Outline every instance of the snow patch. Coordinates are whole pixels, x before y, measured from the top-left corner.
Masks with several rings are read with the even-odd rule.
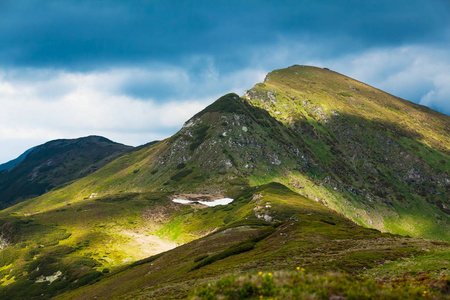
[[[182,199],[172,199],[173,202],[183,204],[187,204],[196,202],[211,207],[219,205],[226,205],[232,202],[235,199],[227,198],[221,198],[223,199],[219,199],[211,201],[193,201]]]

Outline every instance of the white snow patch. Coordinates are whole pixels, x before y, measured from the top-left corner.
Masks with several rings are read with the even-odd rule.
[[[172,199],[173,202],[182,204],[186,204],[190,203],[197,202],[204,205],[212,207],[214,206],[221,205],[226,205],[232,202],[235,199],[227,198],[221,198],[223,199],[219,199],[211,201],[193,201],[182,199]]]
[[[177,203],[186,204],[194,202],[194,201],[187,200],[181,199],[172,199],[173,202]]]

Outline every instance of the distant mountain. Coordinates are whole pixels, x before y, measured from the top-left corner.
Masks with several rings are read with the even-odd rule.
[[[14,167],[0,172],[0,207],[4,208],[20,201],[41,195],[60,185],[76,179],[81,178],[97,170],[108,163],[134,148],[113,142],[105,138],[97,136],[84,137],[86,138],[54,140],[29,150],[16,160],[22,159],[20,162],[16,163]]]
[[[0,171],[7,170],[11,169],[12,168],[19,163],[25,159],[29,152],[31,152],[34,148],[34,147],[25,151],[25,152],[15,159],[9,161],[5,163],[0,165]]]

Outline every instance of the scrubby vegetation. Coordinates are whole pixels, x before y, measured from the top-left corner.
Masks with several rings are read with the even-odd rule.
[[[431,280],[423,280],[419,278],[415,280],[386,284],[369,279],[365,280],[340,273],[331,273],[323,275],[312,275],[303,268],[297,267],[298,271],[266,272],[246,275],[225,277],[215,282],[211,282],[196,289],[190,299],[212,300],[219,299],[325,299],[450,299],[450,277]]]
[[[234,255],[249,251],[254,249],[256,244],[260,241],[264,239],[275,232],[275,230],[273,227],[269,227],[269,228],[263,231],[262,234],[244,241],[236,245],[232,246],[217,254],[210,256],[205,256],[200,259],[195,259],[200,262],[193,267],[192,270],[195,270],[223,259]]]

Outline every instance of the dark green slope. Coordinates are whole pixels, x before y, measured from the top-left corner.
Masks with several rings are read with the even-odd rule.
[[[36,147],[31,150],[22,161],[9,170],[0,171],[0,207],[4,208],[28,198],[36,197],[60,185],[76,179],[81,178],[97,170],[118,157],[134,148],[113,142],[105,138],[96,136],[88,136],[90,137],[68,140],[55,140]]]

